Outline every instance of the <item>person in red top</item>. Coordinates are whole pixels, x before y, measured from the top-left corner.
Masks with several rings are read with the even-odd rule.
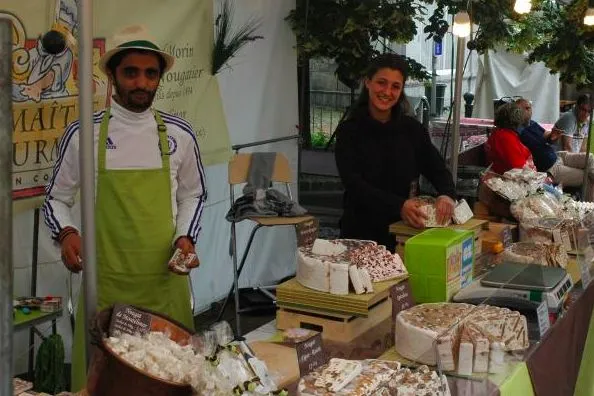
[[[523,145],[517,132],[523,121],[523,111],[516,103],[506,103],[498,108],[495,114],[494,121],[495,129],[489,137],[486,143],[486,148],[487,162],[492,164],[492,171],[501,174],[513,168],[521,168],[528,166],[534,169],[531,152],[527,147]]]

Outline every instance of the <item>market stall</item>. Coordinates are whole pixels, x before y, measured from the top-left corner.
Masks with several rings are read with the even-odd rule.
[[[99,315],[90,328],[94,344],[101,348],[91,365],[87,391],[92,394],[109,388],[108,394],[133,394],[125,378],[136,378],[143,395],[150,389],[161,389],[159,394],[231,394],[364,395],[381,389],[408,394],[459,395],[573,394],[588,394],[591,384],[587,372],[592,354],[591,316],[594,305],[594,286],[589,282],[594,254],[590,242],[593,208],[589,205],[577,202],[557,191],[544,192],[540,175],[520,169],[490,184],[494,193],[509,201],[509,210],[518,223],[495,223],[475,218],[462,200],[448,225],[435,222],[434,201],[426,197],[417,198],[428,215],[428,228],[417,230],[400,223],[390,226],[398,243],[397,254],[374,242],[349,239],[303,239],[296,250],[297,263],[296,276],[280,285],[277,291],[277,319],[263,330],[246,335],[246,341],[236,338],[227,323],[216,323],[210,330],[194,335],[169,318],[131,306],[117,306]]]
[[[246,395],[366,395],[382,391],[399,394],[450,395],[465,394],[558,394],[587,392],[593,388],[588,372],[594,350],[592,313],[594,290],[589,280],[592,275],[591,218],[592,207],[576,202],[557,191],[542,192],[541,176],[519,172],[490,179],[489,190],[501,200],[518,223],[498,229],[487,221],[474,218],[462,201],[451,225],[436,223],[434,202],[425,197],[422,205],[428,217],[427,229],[416,231],[398,223],[391,227],[400,248],[394,253],[372,241],[317,239],[296,249],[297,276],[281,285],[277,293],[278,315],[268,336],[250,343],[235,337],[227,323],[219,323],[197,335],[167,317],[132,306],[115,306],[94,317],[85,332],[98,349],[90,363],[88,387],[82,394],[139,395],[241,394]],[[17,382],[20,396],[28,395],[30,385]],[[93,188],[86,190],[86,213],[89,209]],[[91,247],[84,258],[92,267],[94,253]],[[87,297],[87,313],[92,315],[96,305]],[[93,297],[93,277],[85,289],[88,297]],[[93,215],[86,217],[87,227],[92,228]],[[86,118],[90,121],[91,106],[88,102]],[[93,246],[91,234],[85,246]],[[85,87],[90,90],[90,72]],[[529,245],[514,244],[518,240]]]
[[[589,234],[589,207],[559,194],[555,199],[535,189],[527,202],[516,202],[512,211],[518,216],[518,223],[500,224],[473,219],[464,224],[450,227],[457,240],[430,240],[446,230],[438,228],[425,231],[412,229],[403,224],[393,224],[391,228],[399,244],[398,250],[403,256],[408,277],[393,285],[392,301],[394,314],[386,327],[377,326],[367,329],[365,340],[348,338],[342,345],[334,334],[324,336],[328,317],[320,318],[320,310],[310,311],[312,319],[303,314],[294,324],[321,330],[327,356],[361,361],[361,371],[365,376],[378,361],[373,360],[398,362],[402,367],[384,367],[396,372],[404,367],[414,370],[428,363],[428,369],[420,368],[427,378],[437,379],[443,373],[447,379],[450,394],[539,394],[588,394],[591,385],[584,371],[590,366],[587,338],[592,313],[594,289],[587,280],[592,270],[589,244],[580,247],[579,235]],[[431,361],[431,341],[419,348],[420,336],[402,336],[410,331],[406,324],[397,320],[402,314],[426,307],[430,313],[432,304],[439,304],[438,314],[453,319],[447,323],[426,312],[408,314],[417,321],[413,328],[432,328],[441,325],[446,332],[453,327],[463,328],[456,336],[454,345],[474,346],[474,356],[461,348],[450,359]],[[490,326],[498,327],[496,323],[518,331],[508,333],[518,344],[506,345],[500,363],[493,355],[498,345],[481,342],[477,335],[488,333]],[[443,295],[422,294],[422,279],[431,277],[423,268],[442,261],[447,268],[436,284],[447,284],[456,273],[454,285],[450,282]],[[478,291],[474,283],[507,266],[509,260],[526,267],[486,293]],[[331,361],[329,366],[323,366],[315,372],[287,385],[290,391],[318,394],[311,387],[312,381],[327,374],[329,369],[345,362]],[[471,276],[464,277],[464,242],[473,244]],[[555,278],[549,291],[536,292],[536,285],[554,274]],[[455,304],[430,302],[453,299],[471,302],[475,308],[459,307]],[[545,202],[550,206],[548,215],[529,212]],[[284,331],[273,329],[267,342],[278,342]],[[519,287],[533,287],[526,291],[526,301],[512,300],[511,295],[525,293]],[[384,344],[378,341],[391,335],[397,336],[395,346],[391,346],[394,340]],[[519,176],[521,172],[516,172],[520,184],[536,175]],[[479,330],[469,336],[470,342],[464,342],[467,329]],[[463,262],[456,265],[447,252]],[[551,214],[567,221],[551,221]],[[446,248],[436,252],[430,252],[436,245]],[[465,363],[459,360],[461,355],[471,356]],[[420,304],[410,307],[410,296]],[[475,351],[483,347],[482,358]],[[457,242],[462,250],[451,249]],[[535,268],[540,277],[531,274]],[[408,380],[413,381],[414,374],[409,374]],[[420,249],[411,251],[416,244]]]
[[[589,318],[593,306],[594,287],[590,286],[587,290],[576,289],[572,295],[572,301],[563,317],[553,324],[540,341],[531,343],[531,347],[520,355],[506,357],[506,367],[502,372],[487,375],[476,373],[466,377],[453,373],[446,373],[449,388],[452,395],[460,394],[485,395],[499,394],[503,395],[532,394],[572,394],[571,389],[576,386],[576,394],[586,394],[587,387],[592,385],[585,378],[584,371],[589,363],[589,357],[592,352],[591,347],[584,344],[585,336],[591,327],[585,318]],[[353,342],[348,347],[350,353],[337,353],[335,346],[328,348],[329,355],[358,360],[369,359],[376,359],[399,362],[409,367],[418,367],[418,365],[403,357],[392,347],[380,355],[377,349],[369,348],[369,339]],[[255,339],[265,338],[269,341],[254,341],[261,349],[263,344],[270,345],[280,341],[281,334],[269,328],[268,333],[254,334]],[[574,364],[580,361],[583,367],[580,382],[576,385],[580,364]],[[297,380],[287,386],[289,391],[297,391]],[[567,348],[559,348],[558,342],[563,336],[563,344],[573,344]],[[260,350],[256,350],[256,355],[262,356],[267,362],[269,358],[264,351],[261,355]],[[382,334],[382,328],[377,328],[370,333],[375,333],[375,338]],[[562,333],[569,331],[575,332],[575,337],[568,337]],[[535,371],[539,370],[544,371],[539,379]],[[290,356],[288,354],[278,358],[277,362]],[[543,376],[548,378],[548,383],[542,383]],[[299,371],[295,360],[293,370]],[[557,351],[555,355],[551,355],[551,350]],[[289,382],[292,377],[285,377]],[[328,344],[324,342],[324,349]],[[565,367],[573,369],[568,371]],[[582,388],[584,393],[579,393]],[[270,367],[278,367],[271,364]]]
[[[513,353],[505,357],[505,366],[499,373],[473,373],[469,375],[462,375],[454,371],[445,371],[450,393],[454,395],[459,394],[487,395],[496,394],[506,395],[528,394],[572,394],[575,387],[575,394],[587,394],[589,383],[583,371],[587,369],[592,351],[584,342],[591,326],[589,322],[594,304],[593,300],[594,288],[591,284],[585,291],[579,286],[569,294],[569,302],[563,315],[548,329],[544,330],[541,339],[530,341],[530,347],[518,353]],[[379,326],[369,330],[365,339],[354,340],[347,344],[340,344],[324,341],[324,346],[328,355],[354,360],[375,359],[399,362],[403,366],[415,368],[420,364],[402,356],[394,347],[390,347],[383,354],[371,340],[378,340],[388,335],[394,327],[391,321],[387,328]],[[278,330],[275,334],[258,335],[268,340],[265,344],[278,342],[281,334]],[[580,279],[576,261],[571,261],[572,273]],[[298,380],[287,385],[290,392],[298,389]],[[583,366],[578,383],[578,373]],[[572,332],[573,336],[568,336],[567,332]],[[266,360],[266,353],[261,355]],[[484,304],[490,304],[487,299]],[[261,345],[263,341],[256,341]]]
[[[414,387],[433,390],[434,394],[512,395],[519,394],[587,394],[592,385],[587,371],[592,353],[591,315],[594,304],[594,286],[587,279],[591,271],[591,247],[581,248],[579,235],[589,236],[589,232],[570,234],[571,230],[537,216],[529,221],[525,217],[519,224],[503,225],[470,219],[459,225],[431,228],[404,236],[405,226],[396,224],[392,227],[400,233],[402,258],[373,243],[353,240],[315,240],[313,244],[299,247],[297,276],[279,287],[277,321],[256,338],[248,334],[248,343],[236,341],[229,327],[223,323],[195,336],[174,330],[175,323],[131,307],[119,308],[102,327],[96,340],[112,353],[111,359],[119,364],[91,378],[103,384],[124,384],[119,378],[125,371],[155,386],[164,384],[187,393],[207,389],[226,395],[229,390],[244,394],[322,394],[351,394],[370,381],[377,387],[414,392]],[[460,302],[458,297],[473,289],[475,282],[503,267],[510,258],[521,264],[563,273],[570,283],[559,283],[551,294],[558,294],[557,301],[544,292],[533,301],[534,318],[527,306],[516,302],[516,310],[507,308],[499,294],[520,277],[518,273],[487,294]],[[174,357],[192,360],[193,371],[184,373],[169,368],[177,366]],[[531,195],[531,211],[547,202],[550,210],[555,210],[550,197],[538,200]],[[564,255],[550,247],[567,243],[573,254]],[[582,218],[582,228],[588,225],[588,208],[572,213]],[[329,391],[327,380],[342,375],[342,381],[333,381]],[[425,282],[433,282],[431,290],[422,288]],[[530,249],[530,243],[541,244],[539,249]],[[523,205],[521,201],[514,205],[514,212]],[[565,202],[564,208],[580,209]],[[516,242],[518,236],[532,241]],[[497,329],[504,331],[503,339],[496,333]],[[235,378],[230,372],[244,373]],[[426,271],[431,267],[445,271]],[[448,342],[440,343],[445,334]],[[157,345],[144,345],[150,341]]]

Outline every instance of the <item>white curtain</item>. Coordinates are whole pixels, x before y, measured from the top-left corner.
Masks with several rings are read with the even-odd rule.
[[[495,51],[489,51],[484,55],[479,57],[479,68],[477,76],[473,117],[493,119],[493,100],[505,96],[521,96],[533,102],[533,120],[542,123],[554,123],[559,115],[559,96],[560,84],[558,74],[551,74],[549,69],[542,62],[530,64],[525,61],[527,57],[501,50]]]

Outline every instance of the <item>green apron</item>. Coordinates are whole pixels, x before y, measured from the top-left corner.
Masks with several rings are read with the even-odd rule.
[[[158,169],[106,169],[106,146],[110,109],[107,109],[101,122],[97,153],[97,174],[95,211],[96,231],[98,312],[117,302],[135,305],[163,313],[180,322],[190,329],[194,329],[190,300],[190,294],[187,277],[174,274],[168,270],[167,263],[173,252],[171,243],[175,234],[172,211],[169,155],[162,152],[168,148],[166,127],[158,113],[153,112],[157,123],[161,151],[162,167]],[[86,381],[84,315],[84,305],[81,292],[78,306],[72,356],[72,391],[79,391],[85,387]]]

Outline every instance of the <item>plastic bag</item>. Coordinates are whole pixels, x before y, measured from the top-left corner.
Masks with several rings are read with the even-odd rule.
[[[520,222],[527,222],[531,220],[542,218],[564,218],[564,213],[563,206],[551,193],[542,193],[536,194],[514,201],[509,208],[513,216]]]
[[[219,346],[223,346],[227,345],[233,341],[235,337],[232,329],[228,322],[224,321],[216,323],[212,325],[210,329],[215,332],[216,340]]]
[[[491,177],[485,181],[488,187],[510,201],[514,201],[521,198],[525,197],[529,191],[521,184],[512,180],[507,180],[500,177]]]
[[[445,223],[441,224],[437,222],[436,200],[434,197],[428,196],[418,196],[413,199],[418,202],[420,206],[420,208],[424,213],[426,215],[426,219],[424,221],[424,227],[445,227],[451,224],[451,219],[448,219]]]
[[[502,260],[518,263],[531,264],[537,264],[546,266],[566,268],[569,258],[567,252],[563,244],[553,243],[547,244],[535,242],[518,242],[511,245],[501,253]]]

